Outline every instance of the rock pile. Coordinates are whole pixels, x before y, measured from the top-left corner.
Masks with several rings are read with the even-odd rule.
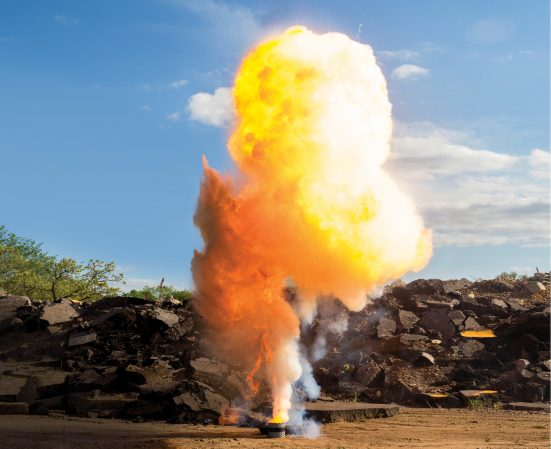
[[[168,301],[159,306],[138,298],[117,297],[82,305],[66,300],[56,303],[31,302],[28,298],[6,296],[0,299],[0,321],[3,331],[0,335],[0,413],[12,413],[15,406],[19,412],[45,414],[52,410],[90,417],[125,417],[137,420],[150,419],[169,419],[179,422],[216,422],[224,408],[230,404],[227,398],[234,398],[246,392],[245,376],[237,372],[231,372],[227,366],[204,357],[199,348],[198,341],[197,319],[190,303],[181,304]]]
[[[465,406],[475,398],[506,402],[532,402],[549,401],[550,360],[549,345],[550,334],[549,273],[536,273],[532,278],[508,281],[499,279],[471,282],[467,280],[443,281],[434,279],[414,281],[406,285],[400,282],[386,288],[384,295],[359,312],[350,314],[348,330],[341,334],[334,334],[327,338],[327,356],[315,364],[314,373],[325,393],[343,399],[363,400],[369,402],[396,402],[404,404],[427,406]],[[315,341],[316,327],[315,322],[305,343]]]
[[[384,294],[360,312],[349,313],[342,307],[335,315],[341,324],[332,326],[315,321],[301,339],[306,350],[319,350],[319,341],[325,341],[326,356],[314,364],[314,374],[324,394],[338,399],[450,407],[467,405],[470,401],[491,398],[505,402],[548,402],[551,363],[549,349],[549,273],[536,273],[532,278],[521,280],[450,281],[419,280],[406,284],[398,282],[386,288]],[[34,302],[25,297],[3,296],[0,300],[0,413],[48,414],[54,411],[92,417],[123,417],[135,420],[162,419],[174,422],[217,422],[238,399],[248,395],[246,375],[210,358],[200,344],[200,320],[190,304],[172,301],[156,304],[137,298],[111,297],[91,304],[80,304],[65,300],[55,303]],[[255,402],[248,401],[249,408],[262,409],[262,396]],[[348,316],[348,327],[341,325]]]

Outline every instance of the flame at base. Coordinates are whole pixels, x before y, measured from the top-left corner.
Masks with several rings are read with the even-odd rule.
[[[388,156],[392,126],[391,109],[384,77],[375,60],[372,49],[337,33],[319,35],[297,26],[278,37],[262,43],[251,51],[244,60],[236,77],[233,92],[237,121],[228,144],[231,155],[241,173],[236,177],[223,176],[204,163],[204,173],[195,220],[206,246],[194,255],[192,267],[197,294],[195,306],[211,330],[210,341],[218,357],[248,371],[251,394],[255,394],[262,385],[268,385],[271,391],[275,419],[286,422],[291,404],[292,385],[301,377],[298,344],[300,314],[312,316],[318,294],[333,294],[350,309],[359,311],[366,303],[367,295],[389,280],[398,278],[410,270],[419,270],[427,263],[432,251],[430,236],[412,204],[381,167]],[[295,310],[283,297],[282,288],[289,277],[298,285],[299,303]]]

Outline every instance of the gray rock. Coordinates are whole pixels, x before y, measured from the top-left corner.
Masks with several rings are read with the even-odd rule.
[[[73,333],[69,336],[68,346],[71,347],[79,346],[95,342],[97,338],[97,334],[92,331],[90,332]]]
[[[178,407],[186,407],[192,411],[197,412],[201,410],[201,404],[193,394],[186,392],[172,398],[173,403]]]
[[[419,321],[419,317],[412,312],[404,310],[399,310],[398,313],[398,322],[401,327],[405,329],[410,329]]]
[[[515,298],[508,298],[504,300],[509,307],[513,312],[521,312],[529,310],[526,307],[522,306],[519,299]]]
[[[51,326],[53,326],[71,321],[79,315],[76,309],[69,303],[63,302],[58,303],[54,303],[45,305],[40,316],[41,319],[45,321]]]
[[[430,354],[426,352],[422,352],[419,357],[415,362],[416,367],[417,366],[431,366],[435,364],[435,360],[433,356]]]
[[[406,288],[402,286],[397,286],[392,289],[392,295],[401,302],[403,302],[407,301],[411,299],[412,293]]]
[[[29,298],[22,296],[6,296],[1,298],[0,299],[0,332],[1,332],[10,327],[13,319],[16,318],[17,310],[21,307],[30,305],[30,301]]]
[[[438,331],[441,335],[443,340],[447,340],[453,337],[456,333],[456,329],[455,327],[448,317],[449,310],[444,309],[438,309],[434,310],[430,310],[426,312],[422,315],[420,320],[418,324],[428,329]]]
[[[377,326],[377,335],[379,338],[388,337],[392,336],[395,333],[396,329],[396,324],[394,320],[385,318],[381,318],[378,325]]]
[[[541,293],[546,291],[546,287],[540,282],[535,281],[531,281],[527,283],[526,288],[528,292],[532,294]]]
[[[463,330],[464,328],[463,324],[465,320],[465,315],[462,311],[458,310],[454,310],[448,313],[448,317],[451,321],[459,330]]]
[[[414,345],[419,342],[423,342],[428,341],[428,337],[424,335],[414,334],[403,334],[399,336],[399,343],[406,346],[410,346]]]
[[[357,381],[368,387],[377,377],[381,373],[382,369],[375,361],[370,360],[360,366],[356,371],[354,375]]]
[[[547,360],[542,363],[542,365],[549,371],[551,371],[551,360]]]
[[[470,317],[468,317],[464,322],[464,329],[467,330],[479,330],[483,329],[474,318]]]
[[[454,291],[450,291],[447,293],[447,297],[448,296],[455,299],[462,299],[463,294],[459,291],[455,290]]]
[[[419,295],[426,295],[445,294],[445,290],[443,281],[438,279],[419,279],[408,283],[406,287],[414,294]]]
[[[503,309],[507,309],[507,304],[504,300],[497,298],[493,298],[490,300],[490,304],[496,307],[502,308]]]
[[[155,308],[153,313],[153,316],[156,320],[160,321],[168,327],[172,327],[173,326],[179,322],[179,316],[173,313],[159,308]]]
[[[462,340],[458,345],[458,350],[460,354],[467,358],[471,358],[475,354],[480,351],[484,350],[484,344],[475,340]]]
[[[215,386],[223,385],[227,376],[228,376],[229,370],[228,366],[220,362],[203,357],[191,360],[190,365],[193,370],[193,377],[194,379],[207,384]]]
[[[223,409],[229,407],[229,401],[222,396],[214,392],[205,389],[204,394],[205,398],[205,402],[202,404],[201,408],[206,410],[211,411],[219,415]]]

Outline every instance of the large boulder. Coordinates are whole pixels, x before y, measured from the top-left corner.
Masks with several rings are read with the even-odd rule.
[[[79,316],[78,312],[72,304],[68,301],[61,301],[63,302],[56,303],[46,304],[43,309],[40,315],[40,319],[46,322],[49,326],[54,326],[72,321],[75,318]]]
[[[418,324],[428,330],[437,331],[441,335],[443,340],[447,340],[456,335],[456,329],[454,325],[448,317],[449,310],[443,309],[434,309],[426,312],[422,315]]]
[[[398,313],[397,321],[401,328],[410,330],[419,320],[419,317],[412,312],[405,310],[399,310]]]
[[[411,282],[406,286],[411,293],[415,295],[432,295],[445,294],[445,289],[443,281],[438,279],[419,279]]]
[[[6,330],[10,325],[13,319],[16,318],[17,310],[22,307],[30,305],[30,301],[28,297],[22,296],[5,296],[0,298],[0,332]]]

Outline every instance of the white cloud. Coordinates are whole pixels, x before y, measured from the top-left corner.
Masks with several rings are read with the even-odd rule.
[[[200,92],[190,97],[188,101],[188,110],[190,119],[204,124],[219,127],[224,127],[228,125],[234,117],[232,96],[230,87],[218,87],[213,94]]]
[[[394,78],[401,79],[414,79],[429,76],[430,70],[426,68],[417,65],[409,64],[403,64],[393,70],[392,74]]]
[[[531,175],[536,178],[545,180],[549,179],[551,166],[551,154],[549,151],[545,151],[535,148],[537,149],[533,149],[528,159],[531,167]]]
[[[83,22],[80,19],[73,17],[65,15],[55,15],[56,16],[53,16],[54,21],[55,21],[60,24],[65,26],[72,25],[77,25]]]
[[[168,88],[173,89],[180,89],[184,87],[188,84],[188,81],[184,79],[179,80],[173,81],[168,84]]]
[[[386,165],[389,171],[404,190],[410,192],[428,226],[432,228],[436,245],[455,245],[462,246],[516,244],[524,246],[540,246],[549,244],[549,166],[551,159],[550,152],[534,148],[528,155],[510,155],[484,149],[474,148],[466,143],[456,142],[467,138],[462,134],[439,128],[420,125],[422,132],[412,132],[412,128],[420,127],[410,123],[409,130],[403,131],[393,138],[393,152]]]
[[[383,50],[375,52],[378,56],[383,59],[395,59],[403,61],[408,61],[418,59],[420,56],[419,52],[413,50],[405,49],[400,49],[398,50]]]
[[[151,109],[152,108],[148,105],[143,105],[139,107],[139,110],[144,111],[150,111]]]
[[[166,118],[170,121],[176,122],[180,121],[182,113],[181,111],[177,111],[175,112],[174,112],[167,114]]]

